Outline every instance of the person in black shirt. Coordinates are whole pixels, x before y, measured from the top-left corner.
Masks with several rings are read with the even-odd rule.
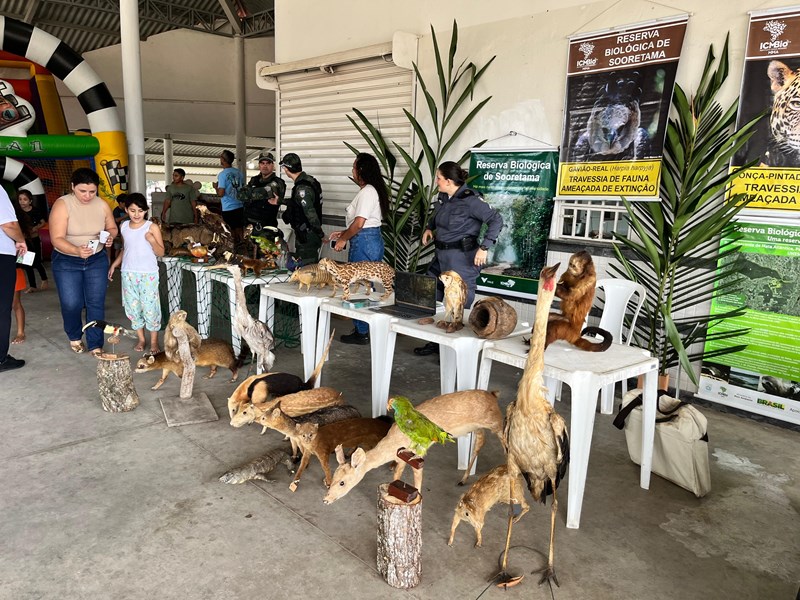
[[[42,249],[41,242],[38,231],[48,222],[41,213],[33,204],[33,198],[30,192],[23,189],[18,192],[17,197],[17,201],[20,208],[25,214],[30,225],[30,234],[26,239],[28,250],[35,253],[34,261],[32,266],[25,265],[23,268],[27,276],[29,286],[24,293],[34,292],[47,289],[49,285],[47,274],[42,262]],[[34,269],[38,270],[40,277],[42,281],[41,288],[37,288],[36,279]]]
[[[279,208],[285,196],[286,184],[283,180],[275,174],[274,156],[270,153],[260,155],[258,163],[260,173],[250,179],[247,186],[255,188],[269,188],[264,198],[256,198],[250,201],[245,207],[246,220],[253,224],[256,231],[268,226],[277,227],[278,223],[277,219]]]

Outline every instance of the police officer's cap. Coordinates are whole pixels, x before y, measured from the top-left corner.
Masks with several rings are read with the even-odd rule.
[[[272,163],[274,163],[274,157],[272,153],[263,153],[259,156],[258,161],[259,163],[263,161],[268,161]]]
[[[291,172],[298,172],[302,171],[302,165],[300,157],[295,153],[286,153],[280,162],[280,166],[285,167]]]

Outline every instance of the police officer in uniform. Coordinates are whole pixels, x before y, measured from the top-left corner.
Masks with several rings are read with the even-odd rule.
[[[283,201],[286,189],[286,184],[283,179],[277,176],[274,171],[274,157],[272,153],[267,153],[259,156],[258,165],[260,173],[251,178],[247,187],[266,189],[266,197],[252,200],[246,207],[246,215],[248,222],[253,224],[256,232],[266,227],[277,227],[278,223],[277,218],[280,205]]]
[[[478,192],[467,187],[465,183],[468,173],[455,162],[447,161],[439,165],[436,175],[436,182],[439,192],[428,228],[423,232],[422,243],[427,244],[434,239],[435,257],[428,267],[427,273],[438,277],[443,272],[450,270],[456,271],[462,278],[467,287],[466,309],[471,306],[475,296],[478,276],[482,267],[486,263],[489,248],[495,243],[503,225],[503,220],[498,211],[490,206]],[[429,343],[413,351],[419,355],[427,355],[438,352],[438,344]],[[443,285],[439,282],[437,289],[437,300],[443,299]],[[484,223],[488,227],[481,241],[477,238]]]
[[[287,153],[281,160],[280,165],[287,176],[293,180],[294,184],[291,197],[286,203],[286,208],[282,216],[283,221],[291,226],[295,234],[295,258],[301,260],[303,265],[319,262],[319,253],[324,235],[322,227],[322,191],[319,182],[314,178],[303,171],[300,157],[294,153]]]

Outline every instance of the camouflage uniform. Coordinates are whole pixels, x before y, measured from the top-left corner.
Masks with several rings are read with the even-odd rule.
[[[282,216],[283,221],[291,226],[295,233],[295,257],[301,259],[304,265],[319,262],[319,253],[324,235],[322,228],[322,200],[321,187],[317,180],[302,171],[295,181],[291,197],[286,203],[286,209]]]

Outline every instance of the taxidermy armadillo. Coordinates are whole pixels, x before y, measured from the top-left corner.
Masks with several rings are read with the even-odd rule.
[[[219,478],[220,482],[228,484],[240,484],[252,480],[261,480],[267,482],[274,482],[266,476],[280,463],[283,463],[291,473],[293,465],[288,449],[282,446],[267,450],[267,453],[225,473]]]
[[[289,282],[298,282],[300,290],[305,286],[309,291],[312,284],[316,284],[317,287],[321,288],[327,285],[334,286],[334,280],[330,273],[319,268],[317,264],[313,264],[306,266],[300,267],[293,272],[290,278]]]

